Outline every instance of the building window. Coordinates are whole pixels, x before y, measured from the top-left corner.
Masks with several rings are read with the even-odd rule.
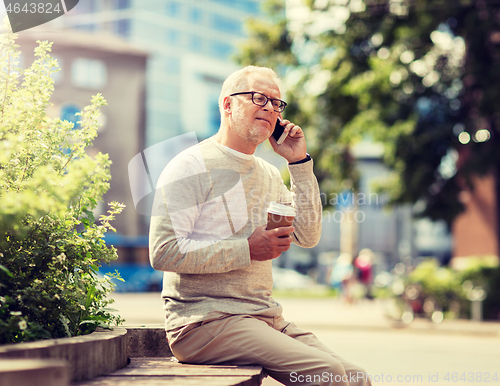
[[[260,6],[258,1],[254,0],[244,0],[240,2],[237,2],[242,10],[248,13],[254,14],[258,14],[260,11]]]
[[[73,85],[77,87],[96,89],[101,89],[107,84],[107,71],[105,63],[103,61],[83,58],[77,58],[73,60],[71,72],[71,77]]]
[[[227,58],[232,54],[233,50],[232,46],[228,44],[216,41],[213,41],[210,46],[210,51],[211,55],[216,57],[223,58]]]
[[[217,30],[223,32],[234,34],[241,34],[241,22],[237,20],[228,18],[220,15],[212,15],[212,27]]]
[[[176,1],[169,1],[166,5],[165,11],[167,15],[167,16],[174,17],[179,17],[181,13],[181,11],[180,4]]]
[[[191,35],[189,38],[189,49],[195,52],[200,53],[202,50],[203,52],[203,43],[202,38],[196,35]]]
[[[77,25],[76,24],[75,29],[87,32],[91,32],[96,30],[96,25],[94,24],[80,24],[82,25]]]
[[[116,0],[116,7],[119,9],[126,9],[130,7],[130,0]]]
[[[80,106],[74,103],[65,103],[61,105],[60,116],[62,120],[70,122],[74,124],[73,130],[74,129],[79,129],[81,125],[77,122],[82,118],[77,114],[81,112],[81,110]]]
[[[78,6],[74,7],[74,12],[78,13],[79,14],[94,13],[96,10],[96,5],[94,0],[85,0],[87,1],[83,1],[79,2]]]
[[[115,29],[116,33],[124,37],[128,37],[130,34],[130,24],[131,24],[129,19],[123,19],[121,20],[117,20],[115,23]]]
[[[176,46],[180,44],[180,38],[181,36],[179,31],[172,29],[167,29],[166,33],[166,37],[167,43],[168,44]]]
[[[190,9],[189,14],[189,21],[196,23],[198,23],[202,21],[202,13],[200,9],[194,7]]]
[[[240,0],[236,1],[232,0],[215,0],[216,2],[224,5],[229,7],[238,9],[247,13],[256,14],[258,14],[260,9],[259,1],[257,0]]]

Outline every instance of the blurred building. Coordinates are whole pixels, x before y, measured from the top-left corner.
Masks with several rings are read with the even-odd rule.
[[[127,165],[130,159],[145,147],[145,96],[147,53],[117,37],[108,35],[91,34],[77,31],[67,31],[63,33],[34,28],[20,33],[17,42],[21,48],[21,67],[28,67],[34,60],[33,52],[38,40],[53,42],[51,55],[58,60],[61,70],[54,75],[55,89],[51,100],[53,105],[48,107],[47,111],[50,116],[59,117],[74,123],[76,129],[79,118],[76,114],[89,104],[93,95],[101,92],[109,104],[101,108],[101,126],[93,147],[89,150],[90,154],[99,152],[108,153],[112,162],[110,188],[104,198],[104,202],[116,201],[124,203],[127,207],[113,224],[121,235],[139,235],[143,226],[142,221],[135,212],[130,193],[127,169]],[[102,202],[96,210],[96,215],[105,213],[107,209]]]
[[[468,265],[468,261],[471,257],[482,260],[488,263],[495,264],[499,263],[498,226],[497,182],[493,174],[488,174],[482,177],[478,176],[473,178],[474,189],[464,186],[460,194],[461,200],[465,207],[465,211],[460,214],[453,223],[452,230],[454,238],[454,245],[452,265],[457,268],[462,268]]]

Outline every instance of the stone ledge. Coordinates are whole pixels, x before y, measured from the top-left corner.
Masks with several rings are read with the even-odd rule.
[[[164,327],[160,325],[145,325],[141,326],[126,326],[127,332],[128,352],[129,358],[154,357],[172,357],[173,355],[169,347]]]
[[[67,362],[59,360],[22,359],[0,359],[0,385],[5,386],[23,386],[27,385],[48,386],[67,386],[69,383],[69,376]]]
[[[201,365],[181,364],[170,360],[170,358],[156,358],[131,358],[131,362],[129,366],[110,374],[98,377],[92,380],[78,383],[73,386],[157,386],[164,385],[187,386],[260,386],[264,375],[262,367],[256,366],[212,365]]]
[[[100,330],[88,335],[68,338],[54,339],[0,346],[0,360],[7,359],[59,359],[67,362],[70,381],[74,382],[93,378],[103,374],[109,373],[126,366],[128,361],[126,336],[127,332],[124,328],[116,328],[112,330]],[[20,383],[15,386],[22,386]]]

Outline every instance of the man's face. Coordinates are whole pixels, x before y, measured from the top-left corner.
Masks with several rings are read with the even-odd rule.
[[[270,137],[274,129],[279,113],[274,111],[270,101],[264,106],[259,106],[253,103],[251,94],[232,96],[231,126],[242,139],[249,141],[256,145],[260,144]],[[279,88],[272,79],[253,74],[251,74],[247,79],[248,86],[246,91],[254,91],[259,92],[265,95],[269,98],[277,99],[281,99]]]

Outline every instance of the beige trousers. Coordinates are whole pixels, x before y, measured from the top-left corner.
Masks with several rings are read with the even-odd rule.
[[[372,385],[365,371],[340,357],[320,342],[314,334],[302,331],[292,323],[287,322],[281,317],[271,318],[242,315],[234,315],[211,321],[192,324],[184,328],[166,332],[172,352],[180,362],[199,364],[261,365],[271,377],[286,385],[320,385],[363,386]]]

